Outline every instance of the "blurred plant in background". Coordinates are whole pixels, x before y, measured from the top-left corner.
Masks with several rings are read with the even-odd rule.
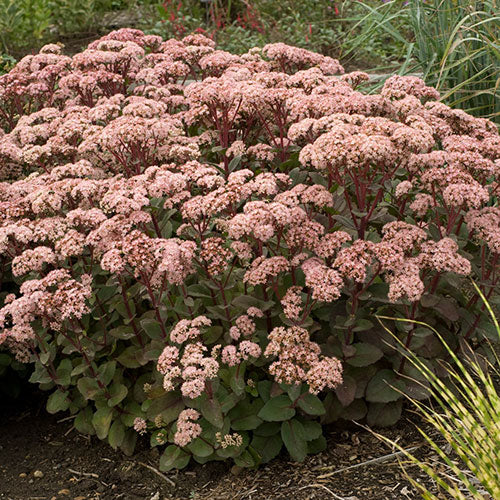
[[[44,36],[50,25],[51,14],[48,0],[0,0],[0,39],[2,47],[2,52],[15,54],[21,48],[30,44],[37,44]]]
[[[339,1],[325,0],[306,0],[299,2],[292,0],[273,1],[268,0],[39,0],[0,0],[0,51],[19,57],[40,48],[44,43],[69,38],[79,39],[85,34],[97,37],[108,29],[122,26],[138,27],[148,32],[166,37],[180,37],[194,31],[202,32],[214,39],[223,50],[242,53],[255,46],[262,46],[267,43],[279,41],[334,56],[343,55],[346,63],[365,68],[377,66],[400,59],[405,53],[405,40],[402,36],[396,41],[379,22],[369,18],[369,13],[361,2],[350,0]],[[406,16],[394,2],[383,3],[378,0],[368,0],[368,5],[393,21],[395,31],[408,32],[408,24]],[[110,23],[109,13],[122,13],[119,24]],[[85,45],[90,40],[84,39],[80,46]]]
[[[279,41],[337,57],[344,56],[344,64],[360,67],[375,67],[404,57],[406,41],[402,36],[395,42],[384,26],[380,26],[378,21],[369,20],[369,12],[361,2],[350,0],[335,2],[331,0],[306,0],[299,2],[292,0],[273,1],[267,0],[204,0],[165,0],[157,9],[156,15],[160,17],[151,25],[152,15],[143,18],[141,28],[152,33],[164,36],[178,36],[199,29],[217,41],[218,46],[227,51],[242,53],[253,47]],[[408,26],[406,16],[401,14],[401,9],[393,2],[386,4],[378,0],[369,2],[370,8],[376,8],[383,16],[390,17],[396,25],[395,30],[403,32]]]
[[[115,11],[134,10],[140,2],[136,0],[0,0],[0,51],[17,57],[37,50],[46,42],[59,40],[63,37],[77,36],[83,33],[91,33],[96,37],[99,32],[99,21],[104,13]]]
[[[279,41],[339,58],[347,69],[374,70],[379,73],[393,73],[396,69],[400,74],[421,73],[426,81],[440,90],[446,103],[466,110],[478,116],[493,118],[500,114],[500,102],[498,98],[500,50],[498,40],[500,22],[497,0],[394,0],[390,1],[372,0],[300,0],[138,0],[0,0],[0,52],[18,58],[41,47],[45,43],[57,40],[70,43],[69,52],[74,52],[109,29],[125,26],[139,28],[148,33],[167,37],[182,37],[192,32],[202,33],[215,40],[221,49],[234,53],[243,53],[254,47]],[[0,62],[0,72],[10,69]]]
[[[500,25],[500,16],[496,0],[435,0],[424,2],[420,0],[410,0],[408,4],[409,18],[414,36],[413,56],[424,75],[424,79],[443,93],[443,99],[452,106],[461,108],[480,116],[494,117],[500,115],[500,101],[498,97],[500,82],[500,47],[499,43]]]
[[[6,73],[12,69],[14,67],[16,63],[16,59],[13,57],[9,55],[4,53],[0,53],[0,75]]]

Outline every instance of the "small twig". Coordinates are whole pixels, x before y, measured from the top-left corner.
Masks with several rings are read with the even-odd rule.
[[[69,429],[64,435],[66,438],[71,432],[71,431],[75,429],[74,425],[73,427],[72,425]]]
[[[250,489],[241,495],[240,498],[242,499],[248,496],[257,491],[257,488],[252,488],[254,489]]]
[[[68,468],[67,470],[73,474],[74,474],[82,476],[86,476],[95,478],[99,478],[99,475],[95,473],[91,473],[81,472]]]
[[[320,479],[330,477],[339,473],[354,469],[363,466],[375,463],[380,463],[405,454],[406,453],[410,453],[424,445],[419,445],[407,449],[407,450],[395,452],[381,457],[376,458],[360,463],[351,466],[336,470],[332,472],[318,476],[317,478]],[[327,470],[332,468],[335,466],[331,466],[322,468],[321,470]]]
[[[354,496],[346,497],[342,497],[336,494],[328,488],[325,486],[321,484],[310,484],[312,485],[307,485],[300,488],[299,487],[299,491],[308,488],[322,488],[328,492],[332,495],[334,499],[339,500],[359,500],[358,497]]]
[[[61,419],[57,421],[57,423],[61,423],[69,420],[75,419],[77,415],[72,415]]]
[[[163,479],[167,482],[172,486],[176,486],[175,482],[162,473],[157,469],[145,463],[141,462],[137,462],[138,464],[143,466],[147,468]]]

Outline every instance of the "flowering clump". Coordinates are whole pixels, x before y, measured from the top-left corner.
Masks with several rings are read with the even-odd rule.
[[[197,411],[190,409],[186,409],[181,412],[177,420],[177,431],[174,436],[174,443],[179,446],[184,447],[201,434],[202,430],[201,426],[194,422],[199,419],[200,415]]]
[[[310,341],[308,331],[300,327],[292,327],[287,329],[283,327],[276,327],[269,335],[270,341],[264,354],[268,356],[276,356],[277,360],[270,365],[269,370],[278,382],[282,383],[299,385],[306,382],[309,386],[309,391],[315,395],[327,387],[333,389],[342,383],[340,362],[336,358],[321,357],[319,345]]]
[[[36,364],[31,380],[50,392],[47,408],[52,412],[67,410],[75,415],[75,427],[132,453],[138,434],[150,434],[153,446],[166,446],[159,465],[164,470],[187,465],[191,457],[201,462],[231,458],[240,466],[252,466],[275,457],[284,445],[295,460],[327,446],[318,426],[342,418],[366,419],[370,425],[389,425],[399,418],[404,391],[425,398],[396,342],[374,318],[377,314],[429,323],[446,337],[452,348],[488,355],[492,338],[480,300],[466,291],[464,280],[473,277],[488,300],[498,300],[500,240],[499,182],[500,138],[494,124],[439,103],[439,94],[418,78],[394,76],[375,95],[362,92],[368,76],[359,72],[344,75],[339,62],[331,58],[277,42],[239,56],[217,50],[213,41],[199,34],[168,41],[125,28],[108,34],[71,58],[62,54],[61,47],[51,45],[21,60],[11,72],[0,77],[0,280],[0,347],[9,349],[20,361]],[[400,341],[438,370],[443,353],[431,330],[399,321],[394,327]]]

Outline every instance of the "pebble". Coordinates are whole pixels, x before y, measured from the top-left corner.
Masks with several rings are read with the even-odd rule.
[[[27,475],[26,473],[20,473],[19,476],[20,478],[24,478],[28,476]]]
[[[240,466],[234,465],[231,469],[231,474],[235,476],[239,475],[242,471],[243,470]]]
[[[44,476],[43,472],[39,470],[35,470],[33,474],[35,478],[43,478]]]

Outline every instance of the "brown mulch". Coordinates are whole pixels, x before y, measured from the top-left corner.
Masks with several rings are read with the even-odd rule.
[[[189,499],[198,500],[309,500],[316,499],[353,500],[404,500],[418,497],[402,472],[398,460],[403,459],[368,431],[354,424],[331,427],[328,431],[328,449],[319,455],[308,457],[302,464],[291,462],[284,453],[272,462],[256,470],[243,470],[222,462],[203,465],[191,464],[184,470],[162,473],[157,469],[159,453],[157,449],[150,450],[147,440],[140,442],[134,456],[128,457],[96,439],[80,435],[73,428],[71,418],[58,415],[48,415],[44,409],[44,401],[36,399],[23,408],[0,406],[0,499],[19,500],[103,500],[110,499],[143,500]],[[415,453],[429,456],[415,427],[416,416],[407,412],[395,427],[383,431],[384,435],[397,442],[406,449],[421,446]],[[408,469],[414,478],[429,484],[429,480],[414,466]]]

